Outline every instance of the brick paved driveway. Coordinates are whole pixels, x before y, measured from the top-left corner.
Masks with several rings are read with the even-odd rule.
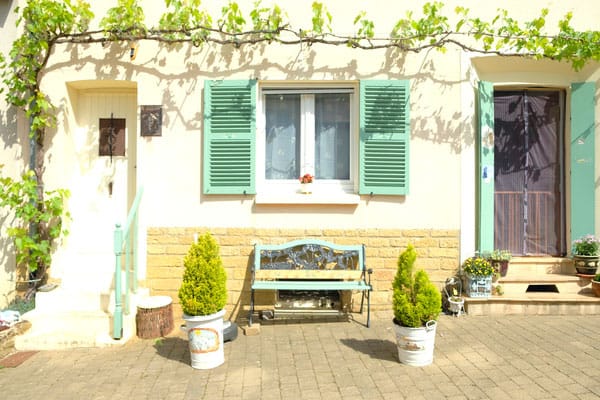
[[[419,368],[405,366],[398,362],[391,321],[376,317],[370,330],[355,322],[330,322],[263,325],[259,336],[239,335],[236,340],[225,345],[226,364],[208,372],[190,368],[187,343],[179,332],[160,340],[133,339],[123,346],[115,348],[39,352],[17,367],[0,369],[0,399],[266,399],[493,399],[600,399],[600,318],[587,316],[478,317],[472,316],[451,317],[443,315],[439,321],[434,362],[431,366]]]

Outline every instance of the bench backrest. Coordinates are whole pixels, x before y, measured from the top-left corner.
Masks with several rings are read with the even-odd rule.
[[[364,245],[340,245],[317,239],[301,239],[277,245],[255,244],[254,272],[262,278],[321,279],[359,279],[366,269],[365,262]]]

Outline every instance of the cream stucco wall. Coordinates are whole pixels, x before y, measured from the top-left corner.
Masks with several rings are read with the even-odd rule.
[[[89,90],[133,90],[137,105],[163,105],[162,137],[143,137],[139,136],[139,107],[137,125],[130,133],[135,135],[128,148],[129,172],[126,202],[130,204],[136,186],[144,186],[145,192],[142,208],[142,227],[224,227],[305,229],[325,227],[335,229],[447,229],[460,231],[461,259],[473,253],[475,244],[475,90],[477,81],[483,79],[503,84],[544,85],[566,88],[574,81],[598,80],[598,65],[592,65],[577,73],[567,65],[556,62],[480,56],[452,48],[443,53],[432,50],[401,55],[389,50],[365,51],[316,44],[310,47],[272,45],[240,48],[208,46],[200,48],[164,48],[153,42],[140,42],[136,59],[130,62],[127,44],[56,46],[42,80],[42,89],[58,108],[58,127],[47,135],[46,187],[68,187],[72,193],[70,204],[74,215],[107,211],[91,209],[86,201],[90,193],[106,197],[106,177],[92,173],[94,167],[86,164],[86,145],[95,152],[91,132],[83,133],[89,142],[81,142],[82,127],[78,120],[77,99]],[[308,204],[294,200],[277,204],[258,203],[254,196],[210,196],[202,194],[202,101],[204,79],[251,79],[259,79],[259,89],[266,82],[347,82],[356,86],[360,79],[409,79],[411,124],[410,193],[406,196],[362,196],[353,204]],[[424,2],[395,2],[377,0],[366,3],[332,0],[325,3],[333,16],[333,30],[340,33],[353,32],[352,20],[362,10],[368,8],[368,16],[375,21],[378,34],[387,35],[395,22],[410,9],[418,15]],[[574,11],[573,23],[577,29],[595,29],[600,18],[600,8],[589,7],[588,1],[510,1],[499,3],[518,19],[529,19],[538,15],[542,6],[552,10],[547,19],[552,26],[568,11]],[[310,26],[311,11],[309,3],[284,0],[275,2],[286,11],[294,27]],[[457,5],[471,8],[474,15],[490,18],[490,4],[474,0],[461,1],[447,1],[444,9],[449,16]],[[74,262],[75,239],[68,239],[58,252],[57,258],[62,266]],[[87,232],[89,240],[95,240],[99,230],[74,218],[72,222],[74,232]],[[143,1],[150,26],[163,11],[155,1]],[[218,20],[222,1],[207,1],[202,3]],[[98,19],[113,2],[93,2]],[[88,177],[86,185],[73,179],[76,170],[79,177]],[[240,1],[242,9],[249,10],[253,1]],[[19,160],[22,155],[17,151],[7,156]],[[122,218],[117,211],[114,223]]]
[[[18,178],[28,163],[28,154],[27,135],[25,131],[26,122],[23,114],[18,112],[16,108],[7,106],[3,93],[0,97],[0,162],[2,175]],[[15,286],[17,279],[17,274],[15,268],[14,248],[11,241],[7,238],[6,230],[13,219],[7,209],[0,210],[0,309],[4,308],[15,296]],[[2,40],[0,40],[0,53],[7,55],[13,40],[17,37],[17,31],[15,26],[16,16],[13,12],[17,1],[2,1],[0,5],[0,29]],[[4,84],[0,82],[0,89]]]

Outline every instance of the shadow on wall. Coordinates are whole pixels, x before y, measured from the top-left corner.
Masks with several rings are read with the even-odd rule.
[[[137,81],[136,76],[153,76],[160,82],[169,82],[162,97],[163,115],[163,126],[173,126],[176,120],[189,131],[202,130],[202,111],[200,106],[192,116],[182,110],[182,91],[199,104],[197,93],[201,93],[204,79],[239,79],[250,78],[304,81],[318,79],[354,81],[364,79],[409,79],[411,83],[411,108],[431,103],[428,92],[413,90],[425,83],[431,87],[431,95],[451,96],[457,92],[456,87],[462,83],[459,79],[440,79],[436,70],[445,68],[435,56],[429,51],[410,56],[394,48],[381,52],[355,50],[356,56],[343,65],[335,66],[324,65],[319,62],[319,51],[328,51],[324,46],[286,46],[261,44],[253,46],[243,46],[238,49],[231,45],[194,47],[190,45],[168,46],[163,44],[141,43],[137,61],[131,62],[128,57],[129,47],[126,43],[111,43],[103,47],[99,44],[71,45],[64,46],[64,52],[71,54],[64,62],[53,64],[51,59],[46,73],[66,67],[82,70],[87,66],[94,65],[94,80],[126,80]],[[456,113],[449,119],[440,116],[448,112],[441,106],[436,109],[428,109],[413,114],[411,121],[412,137],[440,144],[446,144],[452,153],[459,153],[463,145],[474,142],[471,119]],[[380,65],[366,73],[361,72],[361,58],[374,56],[382,58]],[[91,54],[102,48],[101,58]],[[455,53],[448,52],[444,57],[451,57]],[[90,79],[87,74],[80,79]],[[460,62],[457,55],[456,63]],[[279,59],[283,62],[273,62]]]
[[[12,5],[13,0],[7,0],[5,1],[0,1],[0,27],[4,27],[8,18],[9,13],[11,13]]]
[[[0,168],[0,175],[16,177],[22,172],[27,161],[22,154],[23,147],[27,145],[25,137],[20,138],[17,129],[17,111],[16,107],[10,106],[0,112],[0,160],[4,160],[0,165],[5,164],[6,168]],[[5,230],[12,224],[12,218],[9,214],[8,208],[0,208],[0,228],[3,232],[0,236],[0,309],[4,308],[15,298],[16,292],[16,281],[17,277],[16,264],[13,241],[5,234]],[[9,7],[5,2],[0,2],[0,25],[3,21],[2,18],[5,17],[4,8]]]
[[[17,129],[17,108],[13,106],[9,106],[5,109],[0,111],[0,140],[1,140],[3,149],[9,149],[18,144],[19,140]]]
[[[4,308],[15,298],[16,292],[16,278],[17,274],[14,253],[14,246],[12,240],[5,234],[0,235],[0,309]],[[4,230],[6,226],[10,223],[10,218],[6,215],[0,213],[0,226]]]

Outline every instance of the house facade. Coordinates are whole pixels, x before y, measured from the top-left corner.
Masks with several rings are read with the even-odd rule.
[[[47,134],[46,187],[70,189],[70,234],[57,248],[51,273],[65,289],[107,294],[114,283],[113,235],[115,224],[123,222],[139,188],[145,188],[140,209],[140,280],[153,294],[171,296],[177,308],[177,293],[183,270],[182,260],[195,235],[210,230],[219,243],[228,278],[228,312],[233,318],[247,311],[253,245],[312,237],[344,244],[366,244],[367,267],[373,268],[373,310],[389,310],[397,257],[410,242],[418,251],[417,263],[440,285],[457,271],[462,260],[479,250],[510,249],[513,255],[562,258],[568,254],[571,239],[598,231],[596,184],[600,172],[594,161],[598,148],[595,139],[599,115],[597,87],[600,67],[592,62],[577,72],[566,62],[477,54],[459,48],[403,53],[393,49],[363,50],[343,46],[266,44],[239,47],[214,45],[167,47],[148,40],[137,43],[57,45],[42,76],[41,87],[56,107],[57,126]],[[13,118],[5,105],[1,155],[15,172],[26,164],[28,150],[26,118]],[[593,29],[600,13],[580,1],[547,4],[549,27],[572,10],[577,30]],[[367,7],[379,33],[386,34],[409,9],[419,14],[424,2],[409,5],[375,1]],[[364,6],[336,0],[327,2],[334,32],[354,32],[352,21]],[[295,26],[310,26],[311,7],[301,2],[277,1]],[[541,4],[509,1],[500,5],[517,19],[530,20],[538,15]],[[485,19],[490,7],[479,2],[449,1],[444,7],[449,17],[459,4]],[[298,178],[308,172],[315,177],[311,194],[300,193]],[[148,26],[165,10],[146,7]],[[275,300],[271,293],[258,297],[259,306],[271,307]],[[102,17],[112,2],[92,4],[95,14]],[[220,15],[220,2],[202,4],[214,15]],[[9,256],[2,257],[4,274],[14,269]],[[240,1],[241,9],[250,10],[253,2]],[[4,255],[12,248],[3,235]]]

